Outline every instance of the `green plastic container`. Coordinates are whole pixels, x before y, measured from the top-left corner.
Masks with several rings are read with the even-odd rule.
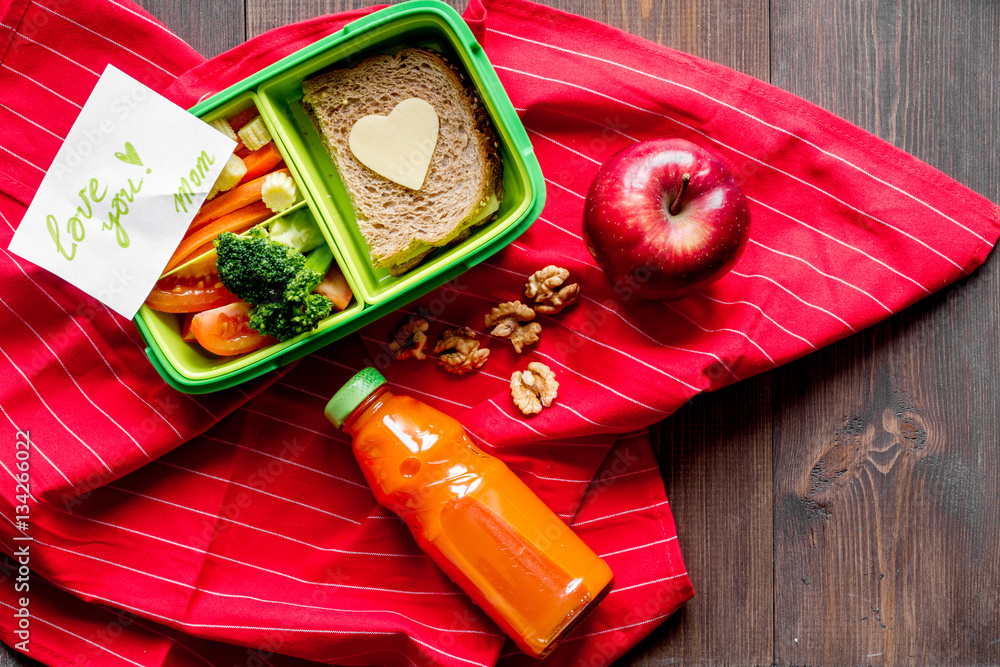
[[[259,376],[321,348],[437,288],[492,255],[526,230],[540,214],[545,200],[544,180],[527,134],[487,58],[464,21],[451,7],[437,0],[412,0],[374,13],[256,73],[190,109],[193,114],[210,121],[256,105],[305,198],[295,209],[307,211],[317,222],[355,296],[345,311],[331,315],[314,332],[235,358],[218,357],[180,339],[183,315],[162,313],[143,306],[134,320],[147,345],[146,352],[155,368],[171,386],[188,393],[205,393],[225,389]],[[302,81],[320,72],[375,54],[391,53],[408,46],[425,47],[442,53],[464,71],[481,98],[497,131],[503,163],[504,195],[495,220],[477,228],[472,236],[453,247],[435,252],[427,261],[402,276],[392,278],[385,269],[374,269],[343,185],[300,102]]]

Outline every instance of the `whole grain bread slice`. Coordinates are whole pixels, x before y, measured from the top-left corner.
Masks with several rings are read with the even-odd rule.
[[[389,268],[395,275],[408,268],[431,249],[452,242],[472,224],[493,194],[502,201],[502,167],[495,133],[486,112],[474,91],[463,83],[464,77],[442,56],[426,49],[406,48],[393,55],[374,55],[352,67],[333,70],[304,81],[302,106],[315,125],[341,177],[354,207],[359,228],[367,243],[375,268]],[[439,118],[439,135],[423,185],[419,190],[412,190],[380,176],[357,161],[347,142],[354,123],[365,115],[388,115],[399,102],[415,96],[432,104]]]

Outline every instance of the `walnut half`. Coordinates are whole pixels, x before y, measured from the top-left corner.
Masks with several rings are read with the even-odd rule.
[[[542,326],[536,322],[531,322],[535,316],[535,310],[519,301],[504,302],[493,309],[485,318],[485,325],[494,327],[491,333],[492,335],[509,339],[513,345],[517,353],[521,353],[524,346],[532,344],[538,341]]]
[[[574,303],[580,291],[580,285],[576,283],[563,286],[569,276],[569,271],[554,265],[550,265],[532,274],[523,292],[526,298],[535,300],[534,308],[537,312],[547,314],[556,314],[566,307]]]
[[[550,407],[556,397],[559,384],[555,379],[555,374],[547,365],[537,362],[530,362],[526,371],[516,371],[512,374],[510,383],[512,397],[514,402],[524,415],[539,414],[544,407]]]
[[[467,327],[459,327],[445,330],[435,345],[434,353],[438,355],[438,363],[449,373],[461,375],[482,367],[488,359],[490,351],[485,348],[480,349],[475,331]]]
[[[426,334],[430,324],[423,318],[413,318],[404,323],[396,332],[389,347],[397,360],[402,360],[412,356],[420,360],[426,359],[425,349],[428,342]]]

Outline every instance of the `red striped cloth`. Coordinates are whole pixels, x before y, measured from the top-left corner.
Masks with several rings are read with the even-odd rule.
[[[598,24],[524,2],[474,2],[466,14],[526,124],[549,186],[542,219],[508,248],[447,286],[299,364],[286,375],[211,397],[187,397],[165,388],[146,363],[131,325],[6,251],[0,254],[0,401],[5,477],[12,476],[17,428],[32,433],[31,594],[33,655],[53,664],[148,665],[301,665],[310,660],[339,664],[456,665],[529,664],[419,551],[400,523],[375,504],[350,454],[346,438],[326,424],[321,408],[332,391],[364,364],[380,366],[392,384],[462,419],[484,449],[504,458],[615,570],[617,587],[549,660],[552,664],[604,665],[621,656],[692,594],[661,479],[644,429],[693,396],[777,366],[879,320],[976,268],[997,240],[997,207],[903,152],[807,103],[754,79]],[[0,245],[6,246],[43,171],[84,99],[104,64],[111,62],[186,106],[345,24],[363,11],[322,18],[276,30],[205,63],[142,11],[120,0],[0,2],[0,173]],[[694,297],[669,305],[621,299],[608,285],[579,239],[583,196],[599,164],[621,146],[663,135],[685,137],[716,152],[737,173],[751,200],[753,227],[749,249],[730,276]],[[415,359],[390,363],[385,342],[408,313],[421,312],[431,320],[431,337],[452,324],[478,328],[492,304],[516,298],[528,274],[550,262],[564,264],[584,287],[580,303],[556,317],[541,316],[542,340],[518,358],[503,340],[490,340],[491,359],[481,372],[458,379]],[[552,366],[562,384],[556,405],[531,420],[522,419],[509,400],[507,377],[530,360]],[[0,549],[15,554],[15,484],[0,485]],[[15,644],[13,570],[0,596],[0,636]]]

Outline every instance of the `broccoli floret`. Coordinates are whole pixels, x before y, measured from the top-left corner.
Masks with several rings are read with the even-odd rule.
[[[218,256],[217,263],[220,280],[227,289],[252,305],[280,301],[283,297],[287,285],[305,266],[305,257],[297,249],[270,240],[267,233],[262,228],[254,227],[243,237],[228,232],[220,235],[216,244]]]
[[[328,271],[333,259],[332,250],[324,244],[306,256],[296,249],[273,240],[261,228],[254,228],[245,236],[221,234],[217,243],[219,276],[226,288],[253,306],[249,312],[251,327],[261,333],[283,341],[315,329],[323,318],[330,315],[332,304],[326,297],[311,292]]]
[[[250,312],[250,326],[262,334],[269,335],[283,341],[314,329],[322,319],[331,313],[332,304],[326,297],[319,294],[307,294],[304,299],[297,301],[289,301],[257,305]]]

